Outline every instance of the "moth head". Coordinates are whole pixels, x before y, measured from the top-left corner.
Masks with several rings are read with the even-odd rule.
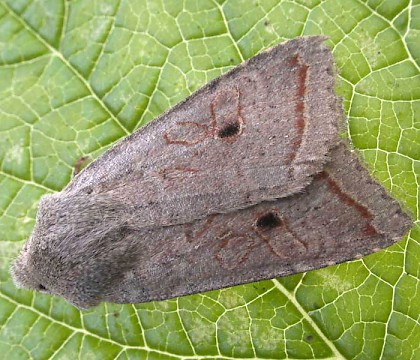
[[[24,246],[11,268],[12,277],[16,286],[63,297],[68,301],[79,308],[86,308],[98,305],[112,286],[118,279],[123,269],[125,248],[118,246],[125,233],[121,218],[116,212],[116,204],[109,200],[76,195],[71,196],[60,193],[52,195],[48,195],[42,198],[40,203],[33,233]]]

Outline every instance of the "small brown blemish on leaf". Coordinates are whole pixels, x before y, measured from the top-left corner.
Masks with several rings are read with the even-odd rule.
[[[305,339],[307,342],[313,342],[314,338],[314,336],[310,334],[306,336]]]
[[[82,156],[76,161],[74,165],[73,176],[75,176],[79,173],[80,173],[82,169],[86,166],[87,162],[87,160],[90,158],[87,156]]]

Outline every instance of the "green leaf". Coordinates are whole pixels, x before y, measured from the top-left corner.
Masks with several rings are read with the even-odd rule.
[[[338,69],[336,90],[344,100],[350,138],[363,156],[375,177],[419,219],[420,207],[420,0],[225,0],[105,0],[37,0],[0,0],[0,354],[5,359],[89,358],[108,359],[288,358],[311,359],[420,359],[420,226],[415,227],[408,237],[388,249],[362,259],[304,274],[161,302],[124,306],[105,304],[83,314],[61,299],[16,289],[11,282],[8,267],[32,229],[38,201],[43,194],[60,190],[70,181],[74,165],[82,155],[94,159],[117,141],[154,118],[217,76],[267,47],[301,35],[327,34]]]

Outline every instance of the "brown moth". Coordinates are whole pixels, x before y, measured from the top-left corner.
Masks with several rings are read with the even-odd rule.
[[[306,271],[356,258],[388,246],[402,237],[412,225],[411,219],[361,165],[357,157],[339,140],[338,128],[343,116],[340,100],[334,93],[334,67],[331,51],[323,44],[325,37],[299,37],[263,52],[210,83],[151,123],[124,139],[78,174],[62,192],[42,197],[34,230],[12,267],[13,280],[19,286],[61,296],[77,307],[86,308],[103,302],[133,303],[164,299]]]

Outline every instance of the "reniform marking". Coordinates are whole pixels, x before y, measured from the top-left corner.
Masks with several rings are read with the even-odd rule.
[[[278,227],[282,225],[282,222],[278,215],[273,212],[268,212],[270,213],[265,214],[258,218],[256,225],[259,229],[264,230],[272,229]]]
[[[219,138],[223,138],[232,137],[238,135],[240,131],[240,123],[238,122],[235,123],[227,124],[225,127],[219,130],[218,135]]]

